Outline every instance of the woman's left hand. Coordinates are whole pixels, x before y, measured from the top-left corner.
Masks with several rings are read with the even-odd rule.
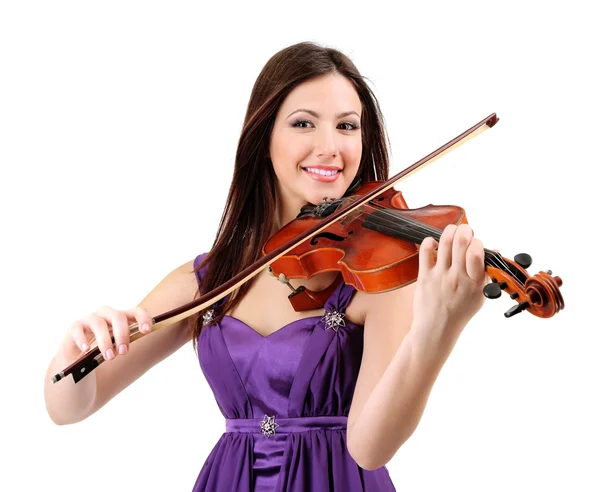
[[[484,257],[484,249],[481,241],[473,236],[473,232],[468,224],[448,225],[443,232],[438,243],[431,237],[426,238],[421,245],[419,253],[419,269],[413,303],[413,319],[417,321],[417,326],[425,330],[436,330],[440,336],[446,334],[456,339],[466,324],[481,308],[485,299],[482,291],[488,277],[485,270]],[[437,259],[435,252],[437,245]]]

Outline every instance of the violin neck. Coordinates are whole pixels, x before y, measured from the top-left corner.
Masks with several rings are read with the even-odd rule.
[[[409,241],[420,245],[426,237],[432,237],[439,242],[443,230],[437,228],[421,222],[390,209],[381,209],[371,213],[363,220],[362,225],[367,228],[390,236]],[[510,263],[505,261],[503,257],[498,253],[488,249],[484,248],[486,266],[492,266],[500,269],[523,282],[525,279],[522,273]]]

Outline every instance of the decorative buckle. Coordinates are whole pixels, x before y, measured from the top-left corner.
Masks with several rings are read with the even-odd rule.
[[[275,416],[270,417],[265,414],[263,421],[261,423],[261,433],[267,438],[276,433],[276,428],[278,428],[280,424],[275,423]]]
[[[326,323],[325,329],[332,329],[337,333],[339,326],[345,326],[345,322],[344,320],[345,314],[334,310],[332,311],[326,311],[326,314],[320,319]]]

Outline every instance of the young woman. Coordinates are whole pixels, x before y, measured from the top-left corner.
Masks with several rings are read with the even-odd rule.
[[[107,362],[79,383],[45,384],[47,411],[56,424],[72,424],[90,416],[149,369],[192,339],[202,367],[225,419],[225,430],[198,476],[194,491],[378,491],[395,490],[385,466],[417,427],[433,385],[465,325],[482,306],[485,278],[483,246],[467,225],[446,227],[438,243],[428,237],[419,248],[419,279],[410,285],[386,293],[366,294],[340,282],[320,309],[296,312],[288,300],[289,288],[265,271],[190,322],[181,321],[130,344],[128,324],[135,321],[149,334],[152,317],[190,302],[200,291],[209,292],[261,257],[262,246],[272,234],[297,216],[303,206],[343,195],[358,177],[365,181],[388,178],[388,146],[378,102],[352,62],[339,51],[304,42],[275,53],[260,73],[251,95],[237,151],[234,176],[221,224],[211,251],[173,270],[138,306],[125,312],[106,307],[72,324],[48,370],[47,381],[88,349],[94,337]],[[332,285],[338,273],[330,272],[290,284],[318,291]]]

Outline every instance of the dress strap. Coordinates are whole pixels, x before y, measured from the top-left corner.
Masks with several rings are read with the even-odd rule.
[[[194,271],[199,288],[201,286],[201,282],[207,270],[208,266],[208,265],[202,266],[204,267],[199,270],[197,270],[198,267],[204,260],[208,253],[202,253],[195,258],[193,264]]]
[[[345,284],[344,282],[341,282],[337,289],[334,291],[325,304],[325,310],[329,312],[336,311],[340,313],[344,313],[352,298],[356,290],[353,286]]]

